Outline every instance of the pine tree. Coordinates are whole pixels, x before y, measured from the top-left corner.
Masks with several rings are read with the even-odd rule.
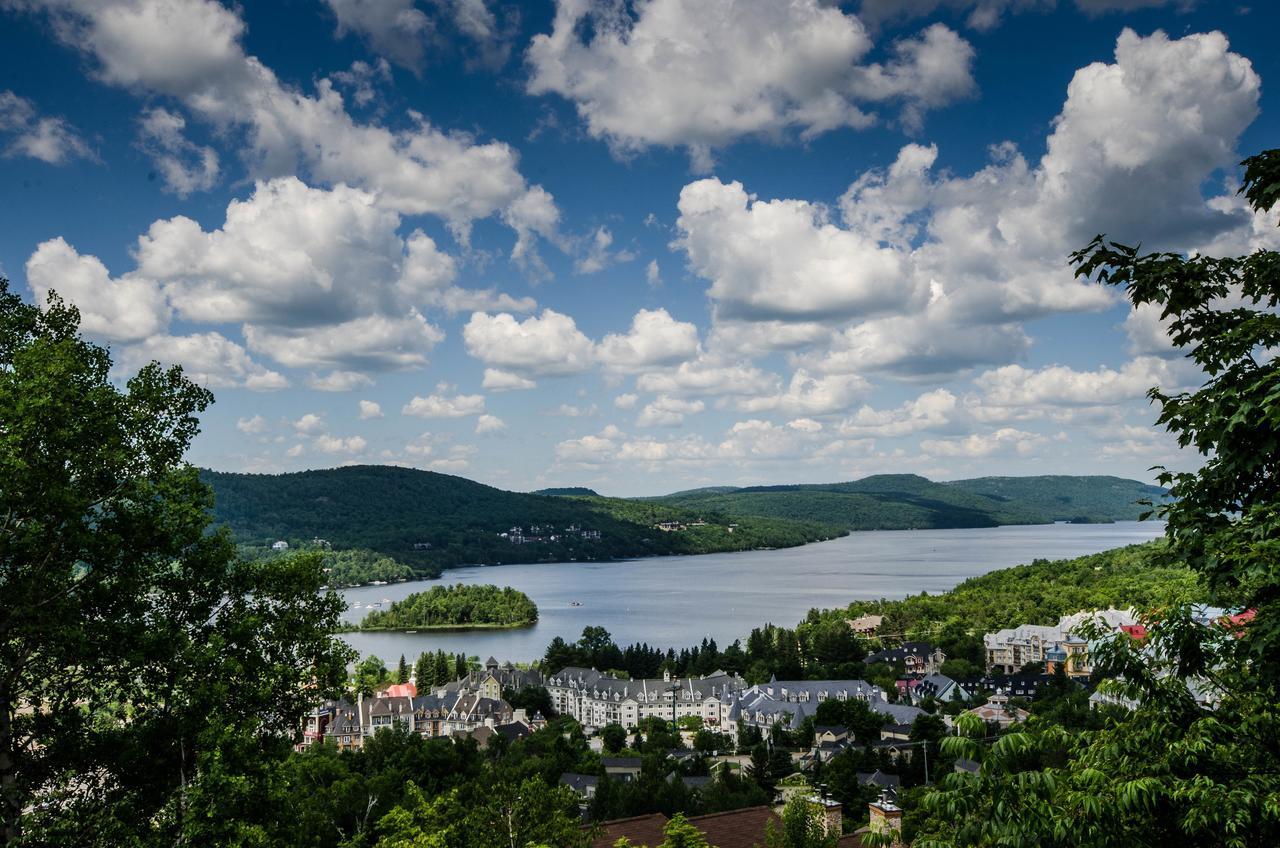
[[[415,663],[414,672],[414,681],[420,693],[426,690],[425,689],[434,685],[434,664],[432,655],[423,651],[420,655]]]
[[[401,653],[399,660],[396,677],[397,684],[403,684],[409,682],[409,669],[407,664],[405,655]]]
[[[433,684],[440,687],[450,681],[449,675],[450,671],[448,659],[444,651],[439,649],[436,654],[434,664]]]

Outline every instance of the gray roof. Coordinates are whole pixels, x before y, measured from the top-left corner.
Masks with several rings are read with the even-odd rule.
[[[911,724],[923,711],[915,707],[888,703],[884,691],[864,680],[849,680],[795,681],[775,681],[754,686],[740,694],[730,710],[730,719],[741,721],[744,714],[749,717],[745,721],[758,725],[762,723],[760,716],[764,716],[763,723],[771,725],[779,720],[788,727],[795,727],[808,716],[814,714],[820,701],[839,698],[864,700],[870,708],[899,724]]]
[[[598,786],[599,778],[594,775],[589,775],[565,772],[559,777],[559,784],[567,786],[579,795],[585,794],[587,789]]]
[[[884,788],[891,788],[895,789],[900,786],[901,780],[899,776],[888,774],[877,770],[872,773],[859,772],[855,774],[859,783],[866,785],[874,785]]]
[[[357,714],[356,705],[344,700],[326,702],[318,711],[330,712],[332,716],[325,729],[325,736],[330,737],[361,734],[360,724]]]
[[[533,731],[528,725],[521,722],[512,722],[506,724],[496,725],[495,731],[509,740],[512,741],[531,735]]]
[[[642,759],[638,757],[619,757],[615,758],[601,758],[602,766],[606,768],[640,768],[642,763]]]
[[[904,642],[902,646],[898,648],[888,649],[868,654],[864,661],[867,665],[879,662],[896,662],[905,660],[906,656],[926,657],[934,653],[935,647],[925,642]]]
[[[876,712],[889,717],[897,724],[912,724],[919,715],[923,714],[924,710],[912,706],[882,702],[877,702],[870,705]]]
[[[745,681],[735,675],[716,674],[692,678],[674,678],[670,681],[661,678],[645,679],[624,679],[603,674],[597,670],[578,667],[566,667],[545,679],[548,686],[574,689],[597,698],[616,700],[634,699],[638,702],[669,702],[673,687],[677,688],[679,700],[687,702],[698,702],[710,697],[726,697],[746,687]]]

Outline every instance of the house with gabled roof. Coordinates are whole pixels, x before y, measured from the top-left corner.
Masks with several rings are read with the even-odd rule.
[[[864,661],[868,665],[879,663],[886,663],[891,665],[902,664],[907,675],[925,675],[937,673],[946,659],[946,654],[938,648],[926,642],[906,641],[899,647],[886,649],[868,654]]]
[[[913,702],[919,704],[931,698],[943,702],[968,700],[971,695],[958,681],[941,674],[930,674],[916,682],[910,691]]]

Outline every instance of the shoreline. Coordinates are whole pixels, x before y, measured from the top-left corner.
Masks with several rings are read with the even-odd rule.
[[[407,582],[427,582],[445,579],[450,570],[474,568],[495,568],[514,565],[549,565],[584,562],[607,564],[611,563],[642,562],[646,560],[669,557],[700,557],[721,554],[795,549],[832,541],[861,533],[916,532],[935,530],[986,530],[1007,527],[1025,527],[1048,526],[1058,524],[1084,526],[1112,525],[1122,523],[1139,522],[1141,519],[1111,519],[1104,521],[1083,521],[1063,520],[955,527],[907,527],[847,529],[842,533],[830,537],[818,538],[796,544],[781,547],[745,548],[729,549],[696,553],[656,553],[631,556],[571,560],[539,559],[491,563],[461,563],[440,567],[440,572],[433,576],[416,576],[380,583],[374,581],[337,587],[328,587],[329,591],[343,591],[382,585],[394,585]]]
[[[426,631],[457,631],[462,632],[480,630],[515,630],[534,627],[538,622],[535,620],[512,624],[492,624],[488,623],[468,624],[427,625],[413,627],[362,627],[342,628],[335,630],[333,634],[354,633],[390,633],[411,634]]]

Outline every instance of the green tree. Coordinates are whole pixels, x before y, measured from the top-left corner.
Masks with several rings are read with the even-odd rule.
[[[450,674],[451,668],[449,660],[447,656],[443,650],[438,650],[435,659],[435,665],[434,684],[439,686],[450,682],[451,678]]]
[[[783,809],[780,826],[771,821],[766,824],[765,848],[834,848],[838,844],[840,833],[828,833],[822,810],[818,805],[803,797],[794,797],[786,803]]]
[[[391,811],[378,822],[381,835],[375,848],[509,848],[513,846],[554,846],[558,848],[583,848],[590,843],[589,834],[581,829],[577,811],[577,797],[566,787],[549,785],[536,776],[514,784],[504,779],[482,787],[473,784],[430,798],[418,787],[410,784],[406,803]]]
[[[341,599],[318,590],[325,580],[318,556],[289,556],[262,563],[241,561],[226,534],[208,532],[211,494],[182,458],[212,397],[173,368],[150,364],[120,385],[112,379],[109,353],[79,336],[79,313],[51,294],[44,310],[25,304],[0,280],[0,672],[0,844],[126,844],[153,839],[170,843],[191,839],[207,824],[193,810],[216,784],[253,784],[258,763],[287,750],[290,733],[313,697],[336,690],[348,655],[330,635],[341,611]]]
[[[664,841],[654,848],[712,848],[701,831],[687,821],[683,813],[676,813],[664,827]],[[624,838],[620,840],[615,844],[614,848],[643,848],[632,843]]]
[[[400,654],[396,675],[396,683],[401,684],[407,683],[409,679],[409,668],[404,654]]]
[[[428,688],[435,684],[434,673],[434,663],[433,656],[427,652],[421,652],[414,665],[414,677],[416,685],[419,691],[424,694]]]
[[[353,680],[353,687],[354,691],[367,697],[372,696],[388,679],[389,672],[382,660],[375,655],[369,655],[357,663],[354,669]]]
[[[746,772],[755,783],[763,789],[772,790],[774,783],[774,776],[772,772],[772,763],[768,746],[763,742],[759,742],[750,750],[750,762],[746,768]]]
[[[1116,637],[1090,653],[1096,669],[1113,679],[1102,687],[1137,704],[1097,729],[1074,730],[1039,720],[985,748],[976,739],[986,731],[966,715],[957,722],[962,735],[943,741],[950,753],[984,761],[979,775],[951,775],[921,802],[928,814],[917,846],[1010,844],[1105,846],[1196,844],[1261,847],[1280,843],[1280,558],[1280,361],[1271,354],[1280,343],[1280,253],[1264,250],[1232,258],[1164,253],[1145,254],[1100,236],[1073,257],[1078,274],[1123,287],[1134,306],[1154,306],[1168,326],[1170,337],[1205,373],[1200,389],[1172,394],[1155,388],[1148,394],[1160,407],[1159,423],[1205,458],[1198,472],[1160,472],[1174,499],[1154,507],[1168,523],[1163,558],[1184,560],[1203,578],[1213,603],[1254,612],[1246,623],[1198,623],[1186,607],[1166,608],[1149,620],[1146,643]],[[1269,211],[1280,199],[1280,149],[1246,159],[1243,192],[1256,212]],[[1189,683],[1213,701],[1209,706],[1195,697]]]
[[[956,658],[958,659],[948,659],[942,663],[939,670],[942,675],[955,679],[960,679],[979,676],[981,669],[969,660]]]
[[[625,747],[627,739],[627,730],[620,725],[615,723],[606,725],[601,731],[601,736],[603,743],[604,750],[609,753],[616,753],[620,751]]]
[[[727,736],[710,730],[706,728],[701,728],[695,734],[693,744],[694,750],[704,753],[710,753],[731,747]]]

